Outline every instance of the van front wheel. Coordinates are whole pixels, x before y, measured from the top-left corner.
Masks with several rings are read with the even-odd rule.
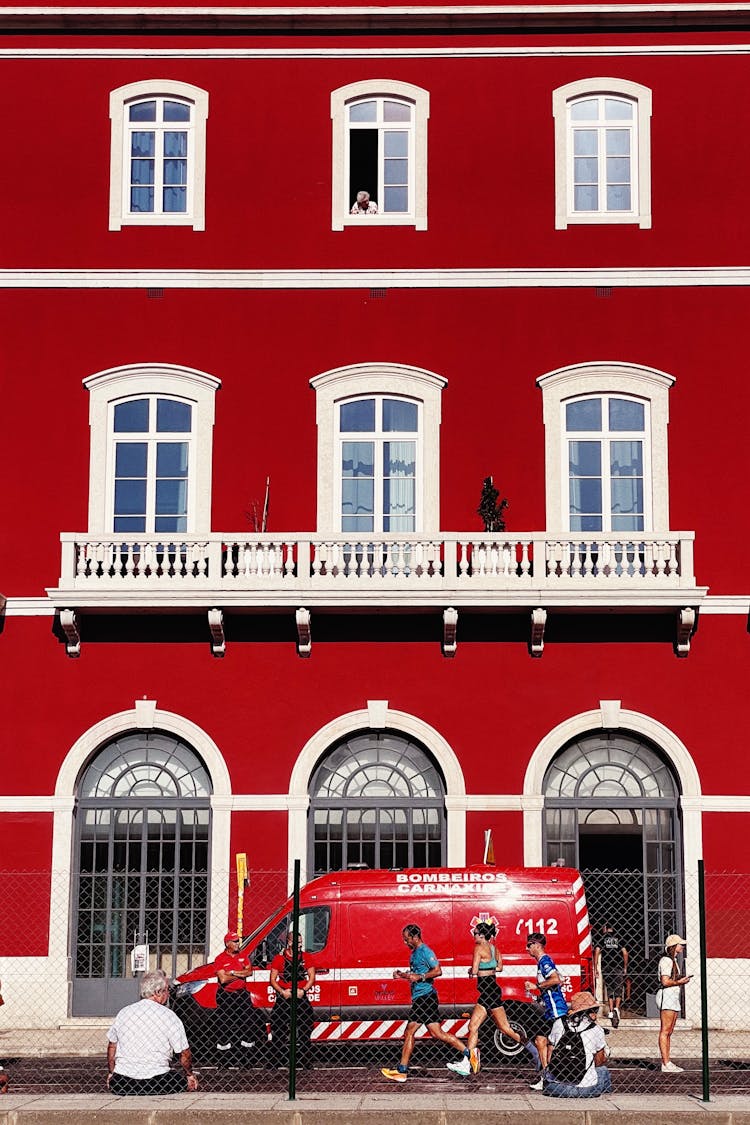
[[[507,1058],[516,1058],[522,1053],[524,1049],[523,1045],[505,1034],[501,1032],[499,1028],[495,1028],[492,1040],[495,1049],[500,1056]],[[524,1030],[522,1024],[515,1020],[510,1018],[509,1023],[511,1028],[515,1031],[519,1032]]]

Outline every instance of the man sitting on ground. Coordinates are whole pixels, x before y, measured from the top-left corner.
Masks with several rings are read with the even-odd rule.
[[[169,995],[169,980],[164,972],[157,970],[143,974],[140,985],[141,1000],[120,1010],[108,1032],[108,1088],[115,1095],[161,1095],[197,1090],[198,1082],[192,1071],[192,1058],[183,1023],[167,1006]],[[182,1071],[170,1069],[174,1053],[179,1054]]]
[[[544,1096],[564,1098],[592,1098],[611,1091],[611,1081],[609,1071],[604,1064],[608,1055],[603,1029],[595,1022],[599,1011],[599,1004],[590,992],[584,991],[572,996],[567,1014],[555,1020],[549,1035],[549,1041],[552,1048],[547,1071],[543,1085]]]

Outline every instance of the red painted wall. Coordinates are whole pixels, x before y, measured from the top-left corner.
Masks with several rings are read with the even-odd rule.
[[[2,895],[2,908],[0,912],[0,956],[46,956],[48,951],[50,912],[49,907],[51,883],[52,815],[48,813],[14,813],[2,812],[0,817],[0,888]],[[30,793],[36,791],[32,761],[22,749],[18,755],[25,763]]]
[[[653,55],[624,57],[383,58],[119,59],[10,59],[0,75],[0,99],[10,105],[23,90],[23,113],[8,116],[6,143],[25,179],[22,193],[15,175],[0,183],[0,209],[16,218],[4,234],[3,265],[26,268],[303,268],[555,267],[745,265],[748,247],[744,185],[750,177],[750,150],[735,142],[750,122],[745,96],[745,57]],[[552,91],[568,82],[601,75],[638,82],[652,89],[653,230],[630,225],[578,226],[555,232]],[[187,228],[131,228],[108,232],[110,119],[109,93],[122,84],[163,77],[196,85],[209,92],[206,232],[196,233]],[[401,227],[331,231],[331,90],[367,78],[387,78],[416,84],[430,92],[429,149],[429,231]],[[184,48],[269,49],[266,38],[190,36],[179,41]],[[504,36],[460,38],[457,46],[543,47],[544,38]],[[42,37],[13,40],[13,46],[96,48],[102,41]],[[160,49],[164,39],[110,36],[105,45]],[[675,31],[660,35],[602,36],[599,41],[674,43]],[[362,36],[318,38],[318,45],[344,49],[373,44]],[[278,37],[277,47],[310,49],[316,40]],[[449,37],[422,37],[406,46],[451,46]],[[50,117],[49,108],[64,92],[66,113]],[[44,144],[28,121],[45,120]],[[403,46],[403,39],[385,36],[381,47]]]
[[[425,367],[449,379],[442,396],[441,457],[441,525],[444,530],[479,530],[477,508],[482,478],[490,472],[510,502],[508,530],[545,529],[543,400],[535,379],[555,367],[589,360],[618,359],[655,366],[677,377],[670,394],[670,527],[696,531],[695,564],[697,579],[714,593],[738,593],[746,587],[746,566],[737,514],[745,509],[745,417],[750,398],[745,372],[744,328],[750,308],[747,289],[694,288],[686,289],[615,289],[611,298],[597,298],[592,290],[389,290],[385,298],[371,300],[367,291],[309,292],[166,291],[163,299],[149,300],[142,290],[6,292],[0,314],[5,371],[2,407],[6,422],[0,457],[3,478],[16,481],[6,498],[1,593],[29,597],[57,584],[60,562],[59,532],[87,530],[89,460],[88,395],[80,381],[106,367],[149,360],[185,364],[221,377],[214,432],[213,526],[215,530],[242,532],[249,500],[262,497],[266,475],[271,477],[270,531],[314,531],[316,520],[316,451],[315,396],[308,379],[330,368],[375,357]],[[29,425],[39,437],[28,455]]]

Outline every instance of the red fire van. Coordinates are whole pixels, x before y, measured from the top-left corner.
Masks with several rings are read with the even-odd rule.
[[[500,870],[486,866],[461,869],[362,870],[331,873],[308,883],[300,892],[300,925],[306,961],[316,966],[316,981],[309,994],[316,1014],[314,1043],[402,1039],[410,1003],[409,983],[393,979],[393,969],[407,967],[408,955],[401,933],[407,923],[418,923],[424,939],[440,960],[443,974],[436,982],[444,1028],[462,1036],[476,997],[476,982],[467,976],[474,948],[473,929],[479,920],[495,921],[504,967],[500,980],[510,1023],[522,1028],[528,1011],[523,982],[535,978],[535,965],[525,949],[525,938],[532,932],[543,932],[567,993],[591,986],[591,936],[583,882],[577,870],[555,867]],[[276,997],[269,983],[269,963],[280,950],[291,923],[291,900],[286,901],[242,941],[255,969],[251,984],[254,1005],[268,1012]],[[190,1029],[192,1041],[211,1042],[217,983],[212,962],[180,976],[175,998],[177,1010]],[[497,1033],[494,1042],[499,1053],[510,1056],[520,1050],[517,1043]]]

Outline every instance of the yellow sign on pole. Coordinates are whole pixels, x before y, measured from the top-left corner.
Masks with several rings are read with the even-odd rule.
[[[236,853],[236,860],[237,882],[237,918],[236,931],[241,940],[243,933],[244,893],[248,880],[247,857],[246,853]]]

